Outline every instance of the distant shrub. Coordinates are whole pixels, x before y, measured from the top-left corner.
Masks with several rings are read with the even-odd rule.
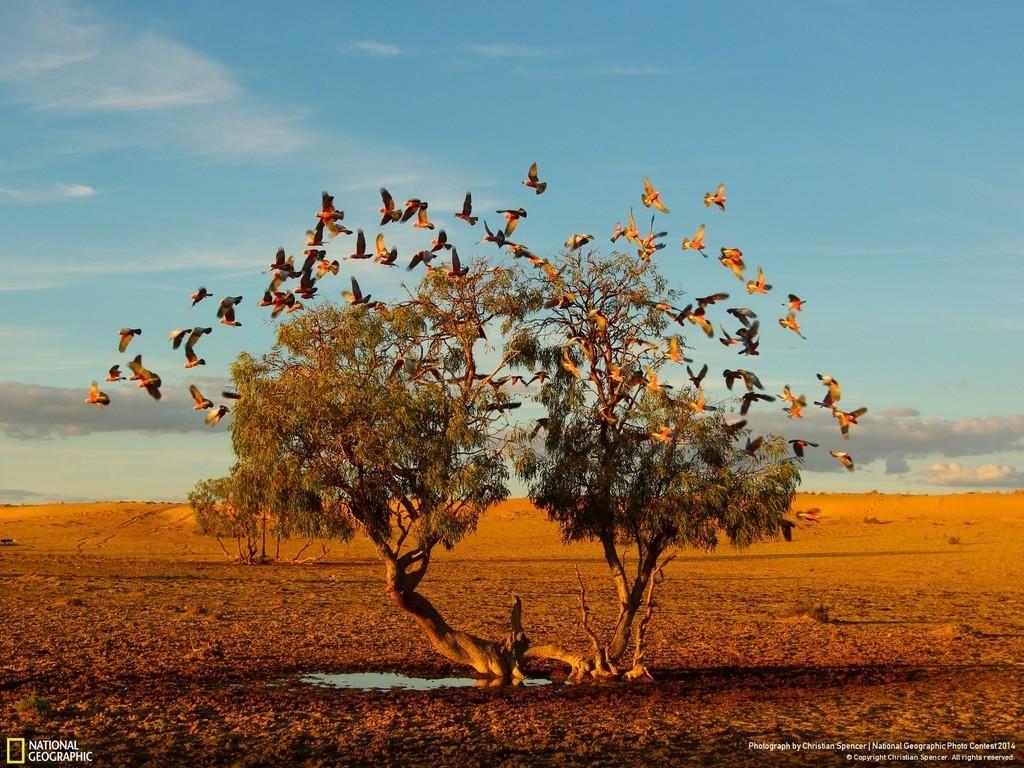
[[[948,536],[947,540],[950,545],[958,545],[962,542],[959,536]]]
[[[872,516],[865,516],[862,521],[866,524],[883,524],[883,521],[876,517]]]
[[[800,600],[796,602],[788,615],[795,617],[806,617],[820,623],[830,623],[829,608],[822,604],[814,604],[813,602]]]
[[[22,698],[15,703],[15,708],[19,713],[23,715],[44,717],[49,715],[53,712],[54,708],[51,702],[35,693]]]

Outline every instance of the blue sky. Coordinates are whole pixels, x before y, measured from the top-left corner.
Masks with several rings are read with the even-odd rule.
[[[937,491],[1024,486],[1024,412],[1016,397],[1024,370],[1020,286],[1024,278],[1022,98],[1024,63],[1017,53],[1024,7],[1008,3],[645,3],[519,3],[499,16],[471,3],[310,6],[303,12],[264,2],[144,4],[14,0],[0,6],[0,296],[0,493],[11,500],[55,497],[181,497],[195,479],[222,472],[231,461],[226,424],[208,431],[187,410],[185,385],[195,380],[215,393],[236,351],[267,349],[273,329],[253,304],[267,280],[261,273],[279,244],[298,254],[322,189],[332,190],[351,224],[375,234],[376,188],[386,184],[398,199],[424,197],[465,256],[480,235],[450,217],[468,189],[481,211],[524,205],[531,213],[517,234],[537,252],[552,253],[570,232],[594,232],[601,242],[639,199],[641,177],[651,175],[669,205],[669,247],[655,256],[673,282],[691,296],[743,287],[714,261],[678,250],[679,239],[706,221],[710,246],[741,246],[750,269],[763,265],[776,291],[749,300],[765,321],[763,354],[753,367],[770,386],[819,395],[815,372],[833,373],[844,386],[844,402],[872,410],[845,446],[823,412],[793,430],[770,411],[757,425],[827,438],[863,461],[851,475],[816,457],[805,472],[805,489]],[[80,404],[89,383],[117,361],[116,331],[125,324],[145,328],[130,349],[163,375],[168,396],[159,404],[122,385],[106,387],[116,402],[103,412]],[[219,328],[200,345],[209,366],[186,372],[165,338],[171,328],[214,323],[212,300],[190,311],[188,295],[202,283],[217,295],[244,294],[240,329]],[[373,292],[393,296],[401,276],[367,265],[344,265],[342,277],[321,291],[336,297],[351,273]],[[806,298],[805,343],[772,324],[789,290]],[[518,183],[534,159],[551,189],[537,199]],[[693,339],[714,372],[744,360]],[[727,184],[728,212],[704,209],[701,196],[721,180]],[[405,258],[424,240],[408,229],[387,229]]]

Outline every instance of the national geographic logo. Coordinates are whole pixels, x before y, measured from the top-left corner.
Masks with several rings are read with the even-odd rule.
[[[93,763],[93,751],[79,749],[76,740],[50,739],[31,739],[6,737],[6,764],[11,765],[27,765],[54,763]]]

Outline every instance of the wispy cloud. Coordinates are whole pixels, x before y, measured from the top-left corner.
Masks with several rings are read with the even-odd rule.
[[[89,198],[97,194],[97,190],[90,185],[59,183],[50,186],[24,189],[5,187],[0,187],[0,203],[6,202],[24,204],[37,204],[65,200]]]
[[[341,44],[338,49],[342,53],[367,55],[377,57],[394,57],[404,55],[406,52],[399,46],[395,44],[373,40],[356,40]]]
[[[160,34],[123,25],[104,23],[88,12],[64,0],[43,0],[30,3],[13,3],[6,8],[5,32],[0,32],[0,77],[18,100],[36,108],[71,111],[133,112],[224,102],[236,97],[241,90],[225,67],[205,55]]]
[[[605,66],[577,68],[569,67],[554,69],[540,69],[520,65],[513,68],[513,73],[526,79],[543,80],[557,80],[597,78],[650,77],[666,76],[672,74],[672,70],[656,67],[622,66]]]
[[[1024,472],[1016,471],[1015,467],[1008,465],[986,464],[972,467],[955,463],[934,463],[924,475],[926,482],[934,485],[945,486],[989,487],[1024,487]]]
[[[552,55],[554,51],[534,46],[524,44],[503,42],[495,43],[478,43],[465,45],[465,50],[472,55],[490,58],[534,58]]]
[[[194,154],[231,160],[276,157],[293,152],[312,141],[312,134],[300,125],[303,115],[290,110],[271,110],[256,103],[223,63],[158,31],[106,20],[70,0],[12,0],[4,6],[4,22],[0,27],[0,95],[33,109],[72,114],[117,114],[138,116],[131,132],[135,144],[158,140],[161,146],[177,144]]]

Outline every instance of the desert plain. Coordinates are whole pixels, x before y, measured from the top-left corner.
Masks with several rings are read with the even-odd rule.
[[[321,688],[302,681],[311,672],[389,671],[424,677],[466,677],[430,648],[412,620],[388,602],[374,552],[363,540],[334,544],[322,563],[288,564],[302,541],[284,542],[279,563],[252,567],[228,562],[216,540],[199,533],[190,507],[174,503],[124,502],[1,507],[0,537],[16,542],[0,548],[0,736],[74,740],[94,753],[94,765],[190,766],[335,765],[847,765],[845,753],[821,749],[767,751],[751,744],[894,742],[1015,742],[1009,765],[1024,759],[1024,493],[934,496],[800,494],[794,509],[820,508],[822,520],[796,529],[793,542],[774,541],[739,550],[723,544],[713,553],[680,551],[659,591],[651,637],[657,683],[564,683],[556,667],[533,671],[556,681],[547,685],[368,691]],[[561,544],[557,529],[525,500],[512,500],[487,513],[475,535],[434,561],[422,588],[454,626],[493,638],[506,634],[512,591],[522,597],[525,629],[535,641],[561,640],[588,647],[579,626],[577,566],[587,586],[595,623],[611,619],[611,587],[597,546]]]

